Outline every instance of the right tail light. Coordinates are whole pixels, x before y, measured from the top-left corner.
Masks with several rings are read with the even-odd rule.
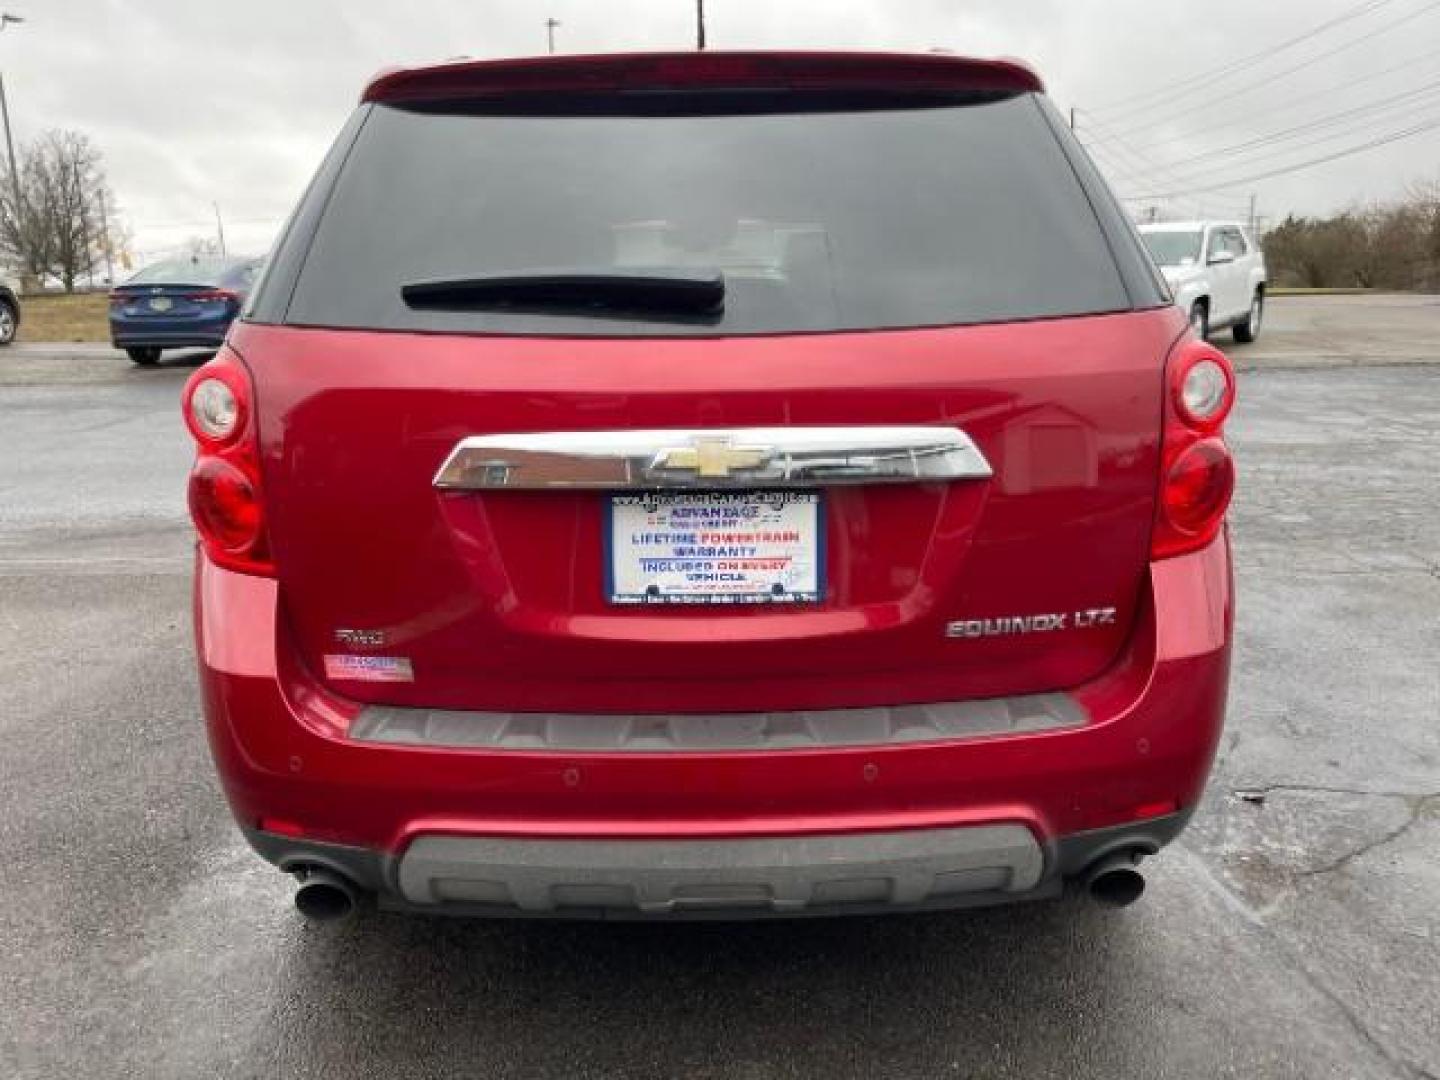
[[[1191,339],[1178,345],[1167,366],[1159,495],[1151,546],[1151,559],[1165,559],[1203,548],[1221,531],[1234,488],[1235,474],[1233,459],[1223,437],[1223,425],[1234,405],[1237,390],[1232,366],[1221,351],[1203,342]]]
[[[254,413],[254,395],[249,376],[237,354],[224,347],[215,358],[192,373],[181,396],[185,422],[197,446],[197,457],[189,479],[188,499],[191,515],[206,555],[220,567],[254,575],[273,576],[274,567],[269,555],[260,471],[258,433]]]
[[[191,302],[201,303],[219,301],[235,304],[240,300],[239,294],[231,290],[216,288],[212,288],[185,294],[183,298]]]

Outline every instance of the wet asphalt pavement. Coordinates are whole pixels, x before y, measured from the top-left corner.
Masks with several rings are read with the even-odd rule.
[[[1233,516],[1240,604],[1230,722],[1207,798],[1181,842],[1146,864],[1150,888],[1138,906],[1113,912],[1075,901],[923,917],[754,924],[670,926],[468,922],[376,916],[338,926],[308,926],[290,909],[290,883],[252,855],[234,831],[210,769],[198,714],[189,632],[189,536],[181,499],[189,452],[174,405],[188,362],[142,372],[103,348],[19,346],[0,353],[0,1077],[168,1078],[553,1076],[1440,1077],[1440,362],[1440,325],[1440,302],[1346,301],[1277,301],[1262,345],[1238,352],[1243,402],[1231,427],[1243,483]]]

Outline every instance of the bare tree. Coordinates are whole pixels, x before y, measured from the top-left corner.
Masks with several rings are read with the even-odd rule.
[[[50,274],[54,261],[54,237],[46,221],[41,193],[43,187],[39,159],[32,155],[24,154],[17,168],[21,178],[18,185],[11,180],[8,168],[4,169],[0,190],[0,258],[19,271],[23,277],[38,280]]]
[[[1440,292],[1440,175],[1432,179],[1415,183],[1409,190],[1408,201],[1415,209],[1420,232],[1423,263],[1420,273],[1422,279],[1421,288],[1434,292]]]
[[[1440,182],[1415,185],[1404,200],[1345,211],[1328,218],[1288,217],[1264,237],[1266,253],[1277,284],[1316,287],[1355,287],[1409,291],[1440,291]]]
[[[17,193],[7,174],[0,185],[0,253],[31,277],[57,279],[70,292],[82,278],[103,266],[107,245],[113,250],[117,237],[106,233],[114,213],[105,214],[106,202],[114,206],[107,190],[101,154],[86,135],[75,131],[49,131],[24,148],[18,168],[20,181]]]

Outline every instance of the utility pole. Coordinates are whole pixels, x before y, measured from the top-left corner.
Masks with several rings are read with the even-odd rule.
[[[80,258],[84,265],[88,285],[93,289],[94,283],[94,268],[91,257],[88,215],[85,203],[85,190],[78,160],[72,167],[75,200],[80,208],[79,219],[80,242],[79,247]]]
[[[705,51],[706,47],[706,34],[704,4],[704,0],[696,0],[697,34],[697,51]]]
[[[1257,193],[1252,192],[1249,199],[1249,232],[1253,242],[1256,235],[1257,215]]]
[[[220,209],[218,203],[212,203],[214,208],[216,219],[219,248],[221,257],[226,257],[227,253],[222,219]]]
[[[1072,106],[1069,110],[1069,126],[1073,133],[1076,128],[1076,108]]]
[[[108,225],[108,220],[104,186],[97,188],[97,199],[102,235],[101,239],[106,268],[106,284],[114,285],[114,274],[111,241]]]
[[[22,194],[15,156],[7,102],[2,75],[0,75],[0,118],[3,122],[6,150],[16,214],[20,215],[22,207]]]
[[[546,20],[548,51],[552,56],[555,52],[555,30],[562,25],[561,21],[551,17]]]
[[[23,197],[15,158],[12,135],[7,103],[2,76],[0,76],[0,119],[3,123],[8,165],[11,179],[18,233],[23,211]],[[12,25],[18,25],[26,21],[21,17],[5,13],[0,16],[0,32]]]

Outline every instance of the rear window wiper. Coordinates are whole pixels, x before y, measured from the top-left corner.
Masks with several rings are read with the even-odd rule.
[[[718,269],[658,268],[523,270],[458,278],[419,281],[403,285],[400,294],[410,308],[440,310],[527,310],[579,315],[610,316],[629,313],[649,316],[718,317],[723,310],[726,288],[724,276]]]

